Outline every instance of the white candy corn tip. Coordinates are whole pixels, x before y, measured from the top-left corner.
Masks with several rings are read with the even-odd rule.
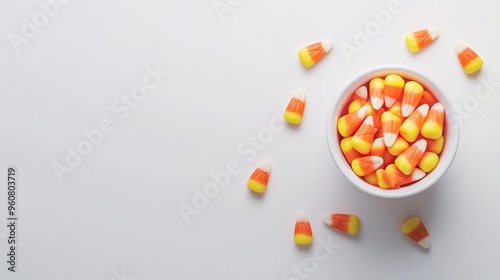
[[[402,104],[401,113],[403,117],[407,117],[413,112],[415,108],[411,105],[407,104]]]
[[[385,102],[386,107],[391,107],[397,100],[395,98],[388,96],[384,96]]]
[[[416,181],[422,179],[424,176],[425,178],[426,173],[420,169],[419,168],[415,168],[411,174],[411,176],[412,180]]]
[[[363,122],[363,124],[374,126],[374,123],[373,118],[370,114],[369,116],[367,116]]]
[[[363,86],[359,88],[354,92],[356,96],[357,96],[365,100],[366,100],[368,95],[368,91],[366,86]]]
[[[302,88],[297,89],[294,93],[293,96],[293,97],[302,101],[305,101],[306,97],[306,90]]]
[[[257,167],[260,169],[269,173],[271,169],[271,165],[270,161],[266,160],[262,162],[261,162],[259,166]]]
[[[383,133],[383,140],[384,142],[386,147],[390,147],[393,146],[397,139],[398,135],[394,133]]]
[[[304,212],[300,212],[297,217],[297,220],[295,221],[300,222],[309,222],[309,221],[306,214]]]
[[[435,39],[439,36],[440,33],[440,30],[436,28],[432,27],[427,29],[433,41]]]
[[[370,99],[373,109],[377,110],[381,108],[384,103],[384,100],[380,98],[374,96],[373,95]]]
[[[426,236],[425,238],[418,242],[417,243],[422,247],[426,249],[430,248],[431,244],[431,240],[429,236]]]
[[[376,168],[380,167],[383,163],[383,158],[378,156],[371,156],[372,162],[374,167]]]
[[[365,106],[362,107],[355,112],[357,112],[357,116],[360,118],[364,118],[366,116],[367,110],[368,108]]]
[[[322,218],[323,222],[327,225],[330,226],[332,225],[332,221],[331,214],[324,214]]]
[[[322,46],[325,51],[325,52],[329,52],[333,47],[334,45],[333,41],[329,40],[325,40],[321,42]]]
[[[467,44],[466,46],[463,42],[457,41],[459,42],[455,42],[455,49],[457,53],[457,54],[461,52],[466,49],[467,49]]]
[[[427,146],[427,141],[425,139],[421,139],[419,140],[413,144],[417,149],[421,151],[425,151],[425,150]]]
[[[440,112],[444,112],[444,106],[440,103],[438,102],[436,103],[432,106],[430,110],[432,110]]]

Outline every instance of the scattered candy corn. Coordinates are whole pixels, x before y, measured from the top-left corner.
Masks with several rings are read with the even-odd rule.
[[[294,234],[294,241],[295,243],[300,245],[309,244],[312,242],[313,238],[310,223],[305,213],[299,213],[296,220]]]
[[[302,120],[303,112],[304,111],[306,94],[305,90],[300,89],[295,92],[294,95],[290,101],[284,113],[284,118],[288,123],[295,124],[300,124]]]
[[[402,224],[401,229],[403,232],[405,234],[420,245],[421,246],[426,249],[430,247],[431,243],[430,237],[428,232],[421,220],[417,217],[411,217]]]
[[[405,41],[409,50],[413,52],[417,52],[429,44],[436,39],[439,35],[439,30],[435,28],[427,28],[429,29],[425,29],[414,32],[406,35],[405,37]]]
[[[298,52],[299,57],[304,66],[308,68],[312,66],[318,61],[325,56],[325,54],[329,52],[333,47],[333,42],[328,40],[320,42],[318,42],[305,47],[301,48]]]
[[[352,235],[357,233],[359,227],[360,221],[358,215],[349,214],[336,213],[332,214],[327,214],[323,216],[324,223],[331,227],[342,231]]]
[[[271,166],[269,161],[264,161],[257,167],[247,182],[247,187],[251,190],[258,193],[262,193],[266,190],[267,184],[269,177]]]
[[[457,42],[455,45],[456,52],[463,69],[465,73],[470,74],[474,73],[478,71],[482,68],[483,62],[482,58],[475,53],[472,49],[461,42]]]

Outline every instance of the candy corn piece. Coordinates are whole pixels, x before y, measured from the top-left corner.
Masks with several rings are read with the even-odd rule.
[[[351,143],[352,147],[362,154],[369,154],[374,138],[375,130],[372,116],[367,116],[354,135],[351,139]]]
[[[414,169],[410,175],[406,175],[401,172],[396,166],[394,163],[388,165],[385,169],[386,172],[393,174],[393,175],[395,179],[395,183],[400,186],[403,186],[417,181],[423,178],[426,174],[421,169],[417,168]]]
[[[416,109],[418,110],[413,111],[409,117],[404,121],[400,127],[400,134],[406,141],[412,142],[416,140],[420,133],[423,124],[428,114],[429,108],[428,104],[423,104]]]
[[[400,118],[391,112],[389,111],[385,111],[381,116],[383,136],[384,142],[387,147],[391,147],[394,144],[398,137],[400,127],[402,123]]]
[[[340,117],[337,123],[338,130],[340,134],[344,137],[351,136],[359,127],[361,123],[362,123],[366,116],[367,111],[367,107],[363,105],[363,107],[356,111]]]
[[[357,233],[357,231],[359,227],[360,221],[358,216],[357,215],[336,213],[337,214],[327,214],[323,216],[323,219],[324,223],[333,228],[335,228],[342,231],[352,235],[353,234]]]
[[[351,164],[354,159],[360,157],[361,155],[358,151],[353,148],[351,142],[351,136],[350,136],[342,139],[340,145],[342,151],[345,157],[349,164]]]
[[[370,101],[372,105],[372,107],[376,110],[380,109],[384,103],[384,80],[380,78],[375,78],[370,81],[369,85],[369,89]]]
[[[292,98],[289,103],[284,113],[284,118],[288,123],[295,124],[300,124],[302,118],[305,105],[305,100],[306,94],[305,90],[297,90]]]
[[[407,45],[407,46],[411,52],[417,52],[429,44],[437,38],[439,34],[439,30],[435,28],[427,28],[429,29],[425,29],[414,32],[406,35],[405,37],[405,41]]]
[[[300,245],[309,244],[311,243],[313,238],[310,223],[307,217],[304,213],[299,213],[296,220],[294,234],[294,241],[295,243]]]
[[[318,42],[314,44],[301,48],[298,52],[299,57],[304,66],[308,68],[312,66],[318,61],[325,56],[325,54],[329,52],[332,48],[333,46],[333,42],[328,40],[325,41],[319,42]]]
[[[384,99],[386,107],[390,107],[402,96],[404,85],[405,84],[404,80],[401,76],[393,74],[391,74],[385,77],[384,83],[385,87],[384,88]]]
[[[263,193],[266,189],[270,171],[271,167],[269,161],[265,161],[258,166],[250,177],[248,181],[247,182],[247,187],[251,190],[258,193]]]
[[[423,88],[419,83],[412,81],[410,81],[405,84],[402,102],[402,107],[401,112],[403,117],[407,117],[415,110],[419,103],[423,95]]]
[[[439,160],[439,156],[435,153],[431,152],[424,152],[424,153],[421,159],[418,164],[418,168],[419,166],[421,170],[428,173],[429,172],[433,170],[437,165]]]
[[[359,100],[357,99],[366,101],[368,97],[368,91],[366,87],[367,86],[362,86],[356,90],[351,97],[351,101],[357,100]]]
[[[403,121],[404,118],[402,116],[402,100],[397,100],[388,110],[397,116]]]
[[[440,138],[436,139],[426,139],[428,144],[427,145],[426,151],[431,152],[433,152],[439,155],[442,151],[444,146],[444,138],[442,135]]]
[[[376,172],[378,186],[383,189],[394,189],[401,188],[396,184],[396,180],[395,176],[391,173],[390,173],[383,169],[378,169]]]
[[[411,217],[402,224],[401,229],[403,232],[405,234],[420,245],[421,246],[426,249],[430,247],[431,243],[430,237],[428,232],[421,220],[417,217]]]
[[[467,74],[471,74],[480,70],[483,64],[483,62],[482,58],[477,55],[474,51],[463,43],[459,42],[458,41],[455,45],[456,52],[463,69]]]
[[[444,108],[442,104],[438,102],[433,105],[430,109],[424,122],[421,129],[421,134],[425,137],[431,139],[439,139],[442,135],[443,130],[444,114]]]
[[[375,156],[365,156],[363,157],[357,158],[352,161],[351,166],[354,172],[359,176],[364,176],[375,171],[376,170],[383,164],[383,160],[381,157]]]
[[[425,151],[427,143],[425,139],[421,139],[413,144],[395,159],[394,163],[397,167],[403,174],[407,175],[411,174],[414,169],[418,163],[421,159]]]
[[[366,101],[361,99],[355,99],[357,100],[353,100],[349,105],[348,109],[348,113],[351,113],[356,111],[363,107],[366,103]]]
[[[370,184],[378,187],[378,182],[376,174],[376,172],[372,172],[362,177],[364,181],[365,181]]]

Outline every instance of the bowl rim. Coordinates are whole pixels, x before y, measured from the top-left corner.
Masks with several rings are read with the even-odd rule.
[[[406,197],[417,194],[427,189],[446,173],[455,158],[459,143],[460,131],[458,117],[454,107],[451,102],[449,97],[441,91],[434,81],[420,71],[414,68],[406,66],[394,64],[389,64],[369,68],[359,73],[347,81],[340,90],[340,94],[332,99],[328,112],[326,126],[326,134],[328,149],[337,167],[348,180],[359,189],[365,192],[375,196],[387,198],[397,198]],[[381,189],[366,182],[355,174],[346,160],[340,148],[339,140],[337,129],[337,120],[340,115],[340,111],[347,105],[349,93],[351,93],[360,86],[366,84],[370,79],[387,75],[392,73],[397,74],[406,79],[414,80],[422,84],[424,88],[431,92],[435,97],[445,108],[446,141],[443,150],[440,155],[440,160],[436,168],[419,181],[411,185],[394,190],[387,190]],[[445,161],[442,160],[443,156]]]

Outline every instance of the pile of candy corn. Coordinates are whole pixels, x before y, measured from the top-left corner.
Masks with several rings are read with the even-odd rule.
[[[444,144],[443,132],[445,128],[444,119],[445,114],[443,105],[436,100],[432,94],[427,91],[418,82],[407,80],[397,74],[390,74],[386,76],[372,79],[367,85],[362,86],[352,93],[349,104],[344,109],[344,115],[337,120],[337,129],[342,138],[339,144],[346,159],[351,166],[355,174],[363,178],[366,182],[384,189],[396,189],[421,179],[436,167]]]

